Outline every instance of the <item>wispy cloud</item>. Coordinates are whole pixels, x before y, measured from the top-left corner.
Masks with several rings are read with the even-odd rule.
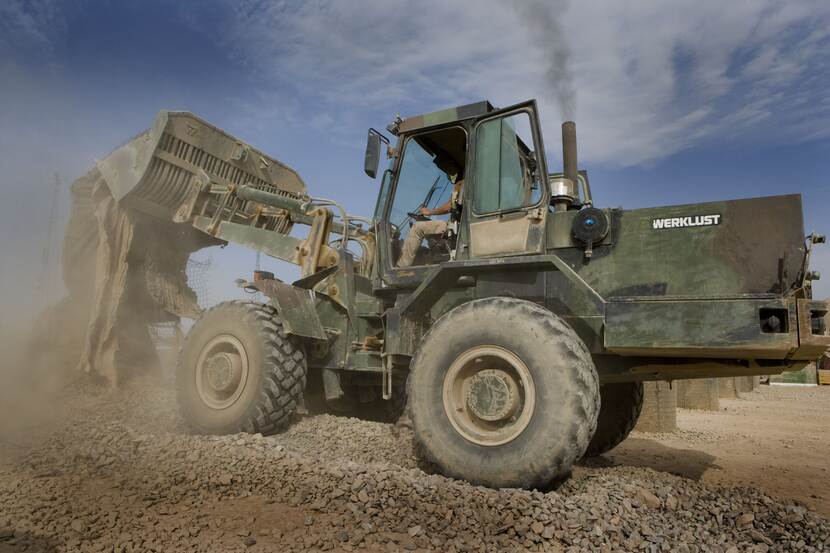
[[[253,125],[305,126],[332,133],[389,118],[486,98],[502,106],[534,96],[539,100],[552,154],[559,120],[575,116],[580,126],[581,153],[586,160],[614,165],[648,164],[690,147],[722,141],[780,141],[809,140],[830,136],[830,109],[825,96],[830,83],[830,4],[820,0],[729,2],[710,0],[664,3],[462,0],[447,3],[442,0],[367,0],[359,3],[312,0],[300,3],[277,0],[224,0],[224,4],[169,11],[193,27],[204,26],[204,39],[218,42],[252,77],[257,86],[228,99],[243,119]],[[18,61],[50,63],[56,51],[56,38],[66,33],[66,5],[54,0],[10,0],[0,3],[0,62],[12,51]],[[76,14],[85,4],[71,5]]]
[[[830,79],[830,4],[821,0],[730,2],[703,0],[684,2],[566,2],[473,0],[445,1],[367,0],[359,3],[312,0],[300,3],[275,0],[224,0],[224,4],[170,10],[170,15],[203,30],[205,39],[218,42],[251,76],[256,85],[227,100],[245,122],[254,125],[306,126],[333,134],[389,118],[487,98],[502,106],[531,97],[539,99],[553,157],[559,120],[576,116],[580,129],[581,152],[586,160],[614,165],[648,164],[690,147],[722,141],[778,141],[811,140],[830,136],[828,94]],[[8,0],[0,3],[0,63],[48,65],[59,58],[60,37],[67,33],[67,10],[77,15],[88,3],[64,4],[55,0]]]
[[[60,3],[55,0],[4,0],[0,5],[0,59],[12,57],[12,52],[18,59],[28,59],[32,61],[40,61],[49,60],[54,53],[55,36],[65,31],[65,21],[62,15]]]
[[[487,97],[503,105],[530,97],[539,98],[550,135],[578,95],[582,151],[595,162],[628,165],[648,163],[717,136],[757,139],[762,130],[774,128],[780,140],[822,136],[828,125],[814,117],[830,84],[825,53],[830,45],[830,6],[825,2],[723,2],[706,0],[682,3],[545,3],[423,0],[419,2],[371,1],[358,4],[317,0],[297,4],[277,1],[231,2],[231,22],[221,40],[269,86],[271,102],[302,98],[303,107],[336,126],[346,126],[357,117],[436,107]]]
[[[366,213],[372,192],[342,193],[345,186],[364,182],[358,162],[362,129],[388,121],[396,112],[407,115],[487,98],[502,106],[529,98],[539,99],[550,157],[558,157],[558,123],[573,110],[579,126],[580,154],[586,167],[648,165],[689,148],[740,142],[751,148],[830,138],[830,4],[825,0],[754,1],[616,2],[549,0],[418,0],[308,1],[238,0],[192,3],[146,0],[140,3],[103,0],[0,0],[0,166],[0,204],[7,206],[0,220],[5,249],[31,253],[29,263],[19,254],[3,275],[16,285],[38,266],[37,249],[18,247],[8,236],[37,240],[53,170],[75,176],[118,143],[150,123],[154,110],[164,107],[191,109],[297,166],[320,193],[343,198],[351,211]],[[813,214],[807,217],[820,221],[824,212],[816,208],[826,197],[812,178]],[[730,195],[754,195],[751,183],[730,183]],[[629,205],[636,205],[644,193],[634,190]],[[816,264],[828,266],[825,255]]]

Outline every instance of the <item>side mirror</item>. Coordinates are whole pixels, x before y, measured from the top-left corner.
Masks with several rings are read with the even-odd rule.
[[[376,178],[380,155],[380,135],[371,129],[368,132],[365,154],[364,165],[364,172],[372,179]]]
[[[389,146],[389,140],[373,127],[368,130],[367,142],[364,161],[364,171],[370,178],[374,179],[377,173],[380,156],[380,145],[382,141]]]

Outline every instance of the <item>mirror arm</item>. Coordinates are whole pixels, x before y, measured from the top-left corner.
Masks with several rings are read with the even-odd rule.
[[[390,146],[390,140],[382,133],[376,129],[374,128],[369,128],[369,133],[377,135],[381,141],[385,143],[388,146]]]

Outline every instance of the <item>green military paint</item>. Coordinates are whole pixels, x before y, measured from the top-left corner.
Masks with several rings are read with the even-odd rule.
[[[343,251],[295,284],[295,288],[313,291],[311,296],[272,295],[289,332],[314,343],[308,355],[312,366],[337,371],[383,372],[382,355],[391,356],[399,379],[431,323],[456,306],[476,298],[498,295],[524,298],[543,305],[569,323],[594,354],[601,379],[612,380],[776,372],[830,341],[830,337],[811,334],[809,346],[802,346],[798,335],[819,328],[823,303],[796,303],[810,294],[804,266],[806,254],[800,196],[794,195],[638,209],[604,209],[610,228],[589,251],[571,233],[580,202],[562,212],[531,206],[508,215],[487,214],[494,230],[488,246],[508,238],[510,233],[525,232],[525,249],[474,258],[469,249],[471,224],[488,221],[471,213],[468,204],[475,196],[475,178],[468,174],[454,261],[396,270],[389,258],[384,204],[377,207],[378,227],[350,227],[351,237],[362,240],[364,262]],[[206,233],[219,240],[240,244],[294,263],[309,255],[331,255],[328,248],[308,252],[310,242],[289,236],[292,224],[319,225],[314,233],[342,233],[345,227],[339,219],[322,224],[300,178],[287,166],[189,114],[161,112],[154,128],[107,157],[100,165],[115,198],[160,217],[174,216],[195,232]],[[500,116],[489,102],[484,101],[401,119],[395,128],[402,144],[407,136],[454,123],[468,130],[466,150],[473,158],[477,152],[473,127],[482,118]],[[535,102],[525,102],[503,112],[526,111],[539,132]],[[541,169],[544,150],[538,133],[536,163]],[[392,202],[394,195],[388,193],[381,202]],[[394,191],[394,173],[388,177]]]

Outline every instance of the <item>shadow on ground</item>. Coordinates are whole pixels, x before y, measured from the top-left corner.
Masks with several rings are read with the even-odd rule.
[[[628,438],[624,443],[624,449],[615,449],[601,456],[580,461],[579,466],[590,468],[603,468],[619,466],[645,467],[698,481],[709,470],[722,470],[715,462],[716,457],[705,452],[692,449],[685,449],[669,447],[656,440],[640,438]]]
[[[14,553],[23,552],[52,553],[57,551],[58,543],[51,539],[31,533],[18,531],[0,527],[0,553]]]

